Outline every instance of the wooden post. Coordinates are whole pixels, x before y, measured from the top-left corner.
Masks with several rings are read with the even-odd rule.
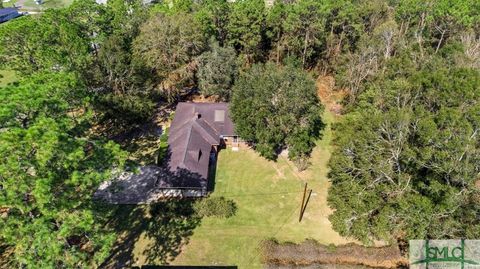
[[[311,190],[310,188],[309,193],[305,202],[303,206],[302,207],[300,214],[299,222],[301,222],[302,219],[307,206],[310,199],[312,192],[312,188]]]
[[[300,210],[299,218],[299,222],[301,222],[302,216],[303,216],[304,204],[306,196],[307,186],[307,182],[306,184],[305,182],[303,195],[302,202]]]

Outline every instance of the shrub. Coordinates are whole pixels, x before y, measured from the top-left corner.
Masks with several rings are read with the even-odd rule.
[[[211,217],[228,218],[235,215],[237,208],[235,202],[232,200],[228,200],[223,197],[209,197],[209,198],[198,200],[194,205],[194,209],[197,215],[201,217]]]

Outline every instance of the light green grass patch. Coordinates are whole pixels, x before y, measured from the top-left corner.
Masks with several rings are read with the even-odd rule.
[[[4,87],[13,82],[17,80],[17,78],[15,72],[10,70],[0,70],[0,87]]]

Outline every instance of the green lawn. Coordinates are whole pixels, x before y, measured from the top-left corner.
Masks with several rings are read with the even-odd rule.
[[[328,127],[322,140],[318,142],[311,159],[312,165],[308,170],[301,173],[297,173],[292,163],[286,161],[285,157],[280,157],[277,162],[268,161],[261,157],[252,150],[241,149],[238,153],[227,149],[220,152],[217,169],[214,196],[222,196],[234,200],[238,208],[237,214],[229,219],[204,218],[199,226],[195,228],[187,244],[183,246],[178,256],[173,260],[172,264],[185,265],[236,265],[240,268],[261,268],[258,247],[263,239],[274,237],[282,241],[300,242],[307,238],[313,238],[322,243],[342,244],[348,242],[331,229],[331,225],[327,218],[331,211],[326,204],[327,191],[329,184],[327,177],[327,162],[330,156],[331,131]],[[142,255],[156,244],[152,238],[143,233],[136,242],[132,254],[136,265],[158,263]],[[308,182],[309,187],[314,190],[302,222],[298,222],[299,209],[301,202],[304,182]],[[332,122],[332,116],[327,113],[327,121]]]
[[[9,83],[14,82],[16,79],[16,75],[14,71],[6,70],[0,70],[0,87],[4,87],[5,86]]]

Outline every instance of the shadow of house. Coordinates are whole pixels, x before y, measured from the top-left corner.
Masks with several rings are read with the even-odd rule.
[[[201,197],[206,195],[208,181],[198,174],[190,171],[186,169],[180,168],[173,172],[167,167],[161,167],[153,165],[139,167],[139,172],[125,172],[113,181],[104,182],[94,194],[94,199],[111,204],[138,205],[139,204],[150,204],[163,201],[169,198],[186,197]]]

